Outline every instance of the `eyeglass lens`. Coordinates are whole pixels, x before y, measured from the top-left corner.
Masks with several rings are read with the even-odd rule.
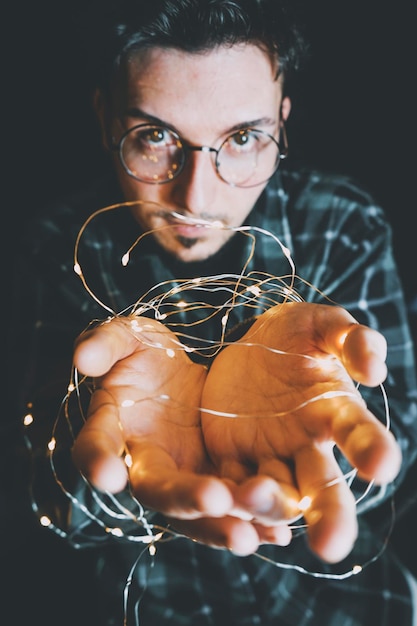
[[[127,172],[132,176],[140,181],[152,183],[163,183],[172,180],[181,172],[186,160],[187,146],[173,130],[167,128],[151,125],[140,125],[129,130],[122,138],[119,148],[121,161]],[[274,138],[261,130],[251,129],[240,130],[226,138],[218,150],[211,149],[212,153],[216,155],[214,163],[219,176],[226,182],[234,186],[248,187],[256,185],[268,180],[278,167],[280,157],[278,144]]]

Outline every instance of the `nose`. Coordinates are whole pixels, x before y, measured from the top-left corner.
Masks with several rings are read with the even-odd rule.
[[[207,150],[190,150],[187,155],[187,159],[184,168],[177,178],[173,182],[173,195],[175,203],[189,212],[201,216],[206,215],[209,211],[210,206],[214,206],[214,201],[217,191],[217,186],[224,183],[218,177],[212,162],[212,155]]]

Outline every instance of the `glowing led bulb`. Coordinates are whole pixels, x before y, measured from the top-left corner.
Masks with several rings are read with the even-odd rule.
[[[142,326],[138,324],[138,321],[136,320],[132,320],[130,324],[134,332],[140,333],[142,330]]]
[[[32,414],[29,413],[25,415],[23,419],[23,424],[26,426],[28,426],[33,423],[34,419]]]
[[[127,467],[132,467],[132,462],[133,464],[132,458],[130,454],[126,454],[124,458],[124,461]]]
[[[310,496],[305,496],[299,501],[298,506],[300,510],[300,511],[305,511],[311,506],[312,500]]]
[[[261,288],[260,290],[259,286],[253,285],[251,286],[249,286],[248,291],[253,294],[253,295],[258,296],[261,294]]]

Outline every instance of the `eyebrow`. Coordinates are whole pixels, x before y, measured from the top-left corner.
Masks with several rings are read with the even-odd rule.
[[[268,116],[245,121],[234,125],[226,130],[221,134],[226,134],[236,132],[243,129],[261,126],[273,126],[277,123],[277,119],[272,118]],[[134,118],[143,119],[152,123],[162,126],[173,128],[172,126],[165,121],[136,107],[132,107],[126,111],[126,115]]]
[[[143,119],[150,122],[163,126],[167,126],[166,122],[157,117],[147,113],[138,108],[134,107],[130,108],[126,111],[126,115],[130,117]]]

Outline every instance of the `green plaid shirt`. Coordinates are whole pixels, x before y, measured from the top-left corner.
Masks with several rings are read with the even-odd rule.
[[[289,548],[263,547],[259,552],[282,565],[278,566],[256,556],[238,557],[181,538],[158,543],[155,558],[143,553],[134,570],[128,623],[143,626],[222,626],[354,626],[412,624],[412,596],[407,576],[387,550],[359,574],[341,581],[301,572],[291,566],[295,564],[310,572],[338,573],[350,568],[352,563],[365,563],[381,550],[391,522],[391,497],[417,453],[417,388],[412,344],[403,295],[391,248],[391,232],[381,209],[366,192],[348,178],[303,170],[293,171],[287,164],[274,176],[246,221],[248,225],[271,232],[290,250],[299,278],[295,288],[306,301],[324,302],[324,296],[345,307],[360,322],[382,331],[388,342],[388,376],[385,387],[389,401],[391,426],[404,454],[403,470],[395,484],[374,491],[359,505],[361,531],[352,555],[340,566],[325,566],[308,551],[303,536],[295,538]],[[109,313],[89,296],[74,270],[74,244],[81,225],[92,212],[121,200],[117,186],[110,176],[79,195],[57,205],[29,225],[21,250],[14,310],[21,314],[11,335],[16,358],[11,370],[11,387],[18,418],[25,413],[27,402],[32,402],[34,413],[49,429],[69,380],[73,340],[93,319],[104,319]],[[239,272],[249,255],[251,242],[247,237],[234,237],[221,252],[206,262],[191,264],[174,263],[147,237],[133,252],[127,269],[119,261],[139,234],[138,227],[126,210],[116,209],[93,221],[84,232],[79,252],[86,282],[99,299],[114,312],[123,312],[154,285],[177,278]],[[110,537],[76,506],[65,530],[71,543],[82,546],[97,545],[97,582],[101,593],[98,609],[100,626],[123,625],[122,597],[128,574],[144,546]],[[246,272],[259,272],[278,277],[290,273],[289,264],[276,240],[257,231],[255,250]],[[38,511],[51,510],[58,527],[66,524],[56,502],[50,502],[53,491],[40,481]],[[385,420],[384,404],[380,389],[362,389],[370,410]],[[201,325],[206,338],[216,337],[215,322]],[[77,496],[93,510],[94,503],[82,489]],[[241,306],[233,322],[240,322],[247,312]],[[22,376],[22,361],[28,365]]]

